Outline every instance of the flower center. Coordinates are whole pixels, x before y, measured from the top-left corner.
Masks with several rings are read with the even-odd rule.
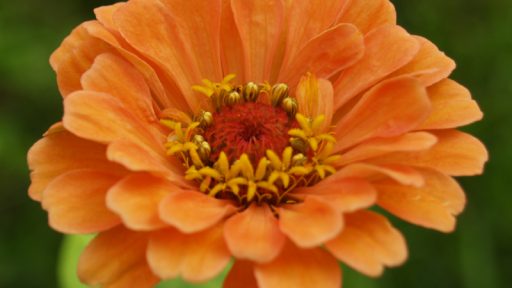
[[[285,149],[289,142],[289,138],[288,131],[298,126],[295,120],[288,117],[287,113],[283,109],[262,103],[246,102],[224,107],[220,111],[213,114],[214,121],[213,125],[207,128],[204,133],[204,137],[211,147],[210,162],[215,162],[218,158],[221,152],[225,152],[230,162],[234,161],[244,154],[248,155],[252,163],[255,164],[264,156],[267,150],[272,150],[280,154]]]
[[[229,75],[219,84],[204,79],[204,86],[193,86],[194,90],[201,92],[209,98],[215,111],[203,111],[192,118],[180,112],[161,120],[162,124],[171,129],[166,146],[169,154],[179,158],[186,169],[185,178],[198,184],[200,191],[218,199],[231,200],[246,208],[252,202],[274,206],[301,202],[293,193],[295,188],[313,185],[336,171],[331,164],[339,160],[339,155],[333,155],[335,138],[328,132],[323,131],[324,114],[310,117],[298,113],[298,101],[290,96],[286,84],[277,84],[272,86],[267,83],[257,84],[251,82],[237,86],[230,84],[234,77]]]

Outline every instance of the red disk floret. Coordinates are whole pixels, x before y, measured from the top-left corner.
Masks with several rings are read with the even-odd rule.
[[[230,162],[236,160],[244,153],[249,156],[254,165],[265,155],[267,149],[271,149],[279,155],[289,143],[289,138],[288,131],[292,128],[298,127],[294,119],[290,119],[284,110],[262,103],[246,102],[230,106],[225,106],[218,112],[214,113],[214,124],[205,130],[204,136],[206,140],[212,148],[210,159],[212,163],[216,161],[219,155],[223,151],[227,155]]]

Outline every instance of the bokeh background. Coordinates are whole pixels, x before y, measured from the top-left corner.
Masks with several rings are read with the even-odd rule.
[[[466,129],[484,141],[490,151],[491,159],[483,176],[460,180],[468,194],[468,206],[459,220],[456,232],[448,235],[415,227],[397,221],[393,221],[405,233],[410,249],[410,259],[404,266],[386,271],[382,278],[369,279],[348,269],[344,270],[345,288],[418,287],[483,288],[510,287],[512,278],[512,164],[512,0],[393,0],[399,15],[399,23],[412,33],[422,35],[430,39],[458,63],[458,67],[452,77],[470,88],[485,114],[485,120]],[[26,0],[14,1],[0,0],[0,287],[61,287],[66,277],[73,277],[74,263],[72,258],[63,264],[64,277],[58,276],[60,254],[63,237],[48,227],[46,215],[38,204],[29,199],[26,192],[29,183],[26,155],[28,149],[52,123],[58,121],[62,113],[61,100],[55,82],[55,77],[48,63],[48,57],[73,27],[86,20],[93,18],[92,9],[115,1],[83,0],[66,1],[56,0]],[[65,251],[75,250],[74,246],[79,240],[65,243]]]

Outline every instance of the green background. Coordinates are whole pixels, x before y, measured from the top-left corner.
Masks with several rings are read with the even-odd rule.
[[[380,279],[369,279],[344,268],[345,287],[465,287],[469,288],[504,287],[512,283],[512,180],[512,113],[512,0],[395,0],[400,24],[412,33],[425,36],[435,43],[459,64],[452,77],[467,86],[480,104],[485,116],[485,120],[466,129],[481,139],[488,147],[491,157],[484,176],[461,179],[468,196],[468,207],[459,219],[457,232],[447,235],[415,227],[393,220],[405,234],[410,248],[409,261],[402,267],[387,270]],[[48,228],[46,215],[38,204],[29,199],[26,192],[29,182],[25,151],[38,139],[48,126],[60,119],[62,111],[61,101],[55,82],[55,77],[48,64],[48,57],[75,25],[93,17],[92,8],[114,1],[77,0],[73,1],[39,0],[6,1],[0,0],[0,287],[59,287],[57,269],[62,236]],[[64,265],[68,276],[73,276],[73,264]],[[79,240],[65,246],[81,244]]]

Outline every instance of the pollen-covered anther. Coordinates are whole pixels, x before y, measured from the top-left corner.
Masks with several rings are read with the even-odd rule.
[[[242,88],[243,92],[243,98],[244,100],[249,102],[253,102],[257,101],[260,92],[260,88],[256,83],[252,82],[249,82]]]
[[[288,97],[289,91],[289,89],[287,85],[282,83],[280,83],[273,86],[272,91],[271,102],[273,107],[279,107],[282,103],[284,99]]]
[[[298,110],[298,105],[297,100],[293,98],[288,97],[283,99],[281,106],[287,113],[290,118],[294,118]]]

